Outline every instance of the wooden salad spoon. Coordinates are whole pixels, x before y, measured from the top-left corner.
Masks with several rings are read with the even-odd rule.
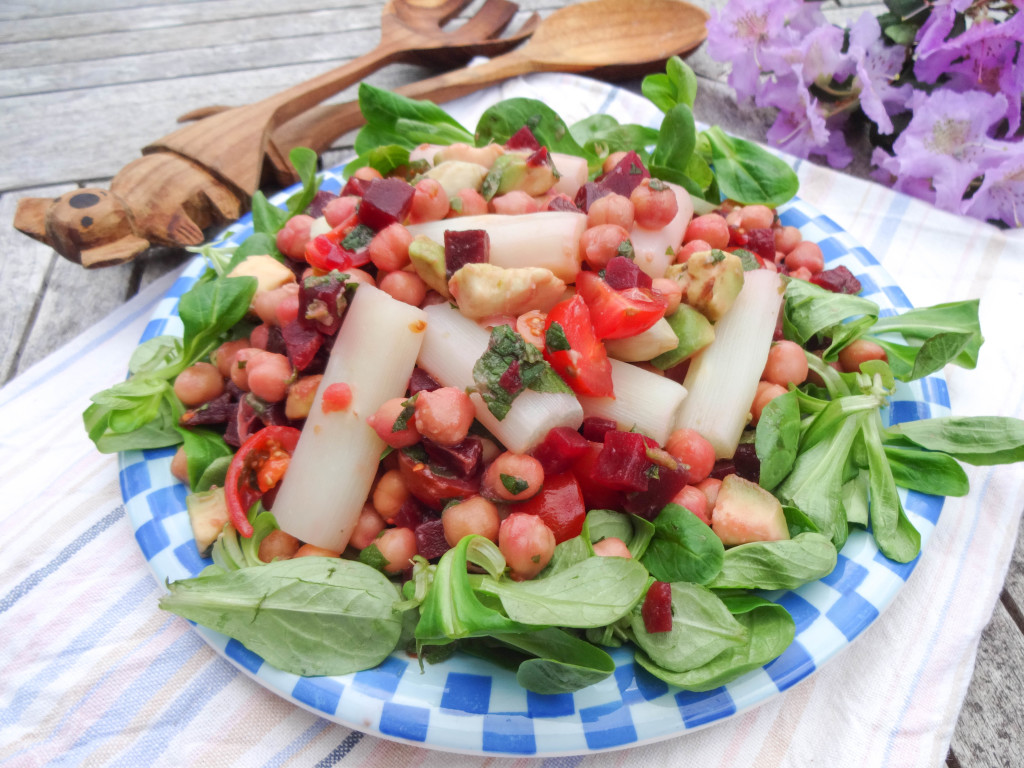
[[[446,73],[396,89],[398,93],[411,98],[443,102],[522,74],[548,71],[591,72],[610,78],[633,76],[671,57],[693,51],[706,37],[707,13],[702,9],[678,0],[591,0],[559,9],[543,20],[529,40],[518,48],[477,65]],[[321,154],[340,136],[364,123],[357,101],[315,108],[284,124],[274,134],[274,142],[285,153],[295,146],[306,146]]]
[[[370,53],[256,103],[236,108],[214,108],[203,111],[209,116],[175,131],[143,149],[143,156],[124,167],[113,179],[109,189],[77,189],[58,198],[24,198],[19,201],[14,223],[18,230],[53,247],[61,256],[87,267],[109,266],[130,260],[153,244],[177,246],[198,245],[204,240],[203,229],[239,218],[260,184],[265,162],[281,176],[290,173],[286,156],[271,140],[272,130],[390,62],[403,60],[463,63],[476,54],[493,55],[512,48],[532,33],[540,18],[535,13],[512,35],[497,39],[519,8],[508,0],[487,0],[464,24],[449,32],[441,28],[472,0],[389,0],[382,13],[380,42]]]

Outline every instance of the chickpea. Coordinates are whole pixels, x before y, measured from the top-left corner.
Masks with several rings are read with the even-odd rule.
[[[377,511],[369,504],[365,503],[351,535],[349,543],[352,547],[361,550],[372,544],[377,537],[386,527],[386,523]]]
[[[231,374],[235,356],[240,350],[248,348],[250,346],[247,339],[237,339],[239,340],[229,341],[224,343],[213,352],[212,360],[217,367],[223,379],[231,378]]]
[[[813,275],[809,269],[805,266],[800,266],[800,267],[789,272],[789,276],[795,279],[809,281]]]
[[[785,262],[787,269],[793,271],[805,266],[813,274],[824,270],[824,257],[820,247],[815,243],[808,241],[802,241],[785,256]]]
[[[224,390],[224,380],[217,366],[204,362],[198,362],[182,371],[175,380],[173,389],[176,395],[186,407],[194,407],[220,396]]]
[[[748,230],[760,228],[771,228],[775,219],[775,214],[773,210],[765,205],[754,204],[745,206],[740,211],[740,225],[744,230]]]
[[[540,206],[535,199],[522,190],[514,190],[505,194],[492,198],[490,205],[495,213],[507,215],[519,215],[537,212]]]
[[[189,481],[187,462],[187,457],[183,446],[179,446],[172,459],[170,465],[170,471],[173,477],[188,485]]]
[[[389,521],[393,520],[403,505],[411,496],[410,492],[401,476],[401,472],[397,469],[392,469],[385,472],[378,480],[372,494],[372,505],[384,520]]]
[[[258,551],[258,557],[262,562],[269,563],[276,559],[285,560],[293,558],[300,548],[301,542],[295,537],[279,529],[270,532],[261,542]]]
[[[476,189],[468,188],[459,191],[456,196],[457,202],[452,204],[448,217],[481,215],[489,213],[488,202]]]
[[[531,579],[543,570],[550,561],[555,549],[555,536],[538,516],[527,513],[513,512],[499,526],[498,545],[510,569],[510,576],[517,581]]]
[[[501,522],[498,510],[494,503],[480,495],[470,497],[445,508],[441,517],[445,538],[449,545],[453,547],[465,536],[475,534],[484,536],[492,541],[497,542]]]
[[[707,477],[713,469],[716,457],[714,446],[696,430],[688,428],[682,428],[674,431],[670,434],[665,444],[665,450],[686,467],[686,482],[691,485],[699,482]]]
[[[270,326],[264,323],[257,326],[250,332],[249,343],[251,347],[262,350],[266,350],[269,344],[270,330]]]
[[[783,340],[773,344],[769,351],[762,379],[784,387],[791,383],[797,385],[801,384],[806,380],[808,373],[808,365],[805,353],[800,345],[788,340]]]
[[[802,241],[802,236],[800,232],[796,227],[790,226],[782,226],[774,230],[774,237],[776,250],[786,255]]]
[[[440,182],[432,178],[425,178],[417,182],[408,218],[410,224],[439,220],[446,217],[450,209],[449,200]]]
[[[786,394],[787,389],[777,384],[765,381],[760,381],[757,386],[755,396],[751,406],[752,426],[757,424],[764,407],[772,400],[776,397]]]
[[[632,558],[632,554],[629,550],[627,545],[620,539],[616,537],[608,537],[592,544],[595,556],[606,557],[621,557],[629,559]]]
[[[684,245],[680,249],[676,254],[676,263],[686,263],[693,254],[712,250],[710,244],[704,240],[698,239],[690,241]]]
[[[340,557],[340,552],[334,551],[311,544],[307,543],[299,547],[292,556],[292,559],[304,557]]]
[[[442,445],[455,445],[465,439],[475,417],[475,407],[467,394],[462,389],[455,387],[443,387],[433,391],[421,391],[416,399],[415,408],[415,426],[420,435]]]
[[[682,294],[682,289],[678,282],[664,277],[653,278],[652,284],[652,288],[663,296],[667,302],[665,313],[666,317],[674,313],[678,308],[681,302]]]
[[[424,301],[428,289],[426,284],[417,273],[399,270],[387,273],[384,277],[380,279],[378,287],[395,299],[414,306],[419,306]]]
[[[348,281],[351,282],[368,285],[376,287],[376,280],[372,275],[362,269],[354,268],[348,268],[343,271],[348,275]]]
[[[263,355],[268,354],[265,350],[254,347],[246,346],[236,352],[230,365],[230,376],[231,380],[236,386],[245,391],[249,391],[248,374],[250,370],[250,366]]]
[[[531,456],[506,451],[497,457],[487,468],[481,482],[481,491],[493,499],[504,501],[521,501],[531,498],[540,490],[544,480],[544,470],[539,461]]]
[[[386,573],[399,573],[411,566],[411,559],[417,552],[417,546],[414,531],[408,528],[389,528],[382,531],[373,543],[377,547],[387,564],[383,567]]]
[[[582,258],[595,270],[603,269],[614,256],[618,255],[621,244],[629,239],[629,232],[623,227],[613,224],[604,224],[586,229],[580,239],[580,249]]]
[[[614,169],[626,156],[628,153],[625,151],[618,151],[610,154],[605,160],[602,166],[602,172],[607,173]]]
[[[688,243],[692,240],[703,240],[712,248],[722,249],[728,246],[730,235],[726,219],[718,213],[710,213],[693,218],[688,225],[684,237],[684,243]]]
[[[612,193],[599,198],[591,204],[587,214],[587,226],[592,227],[604,224],[614,224],[629,230],[633,225],[635,217],[634,205],[630,198],[620,194]]]
[[[706,524],[710,525],[710,518],[708,498],[703,491],[693,485],[686,485],[672,498],[672,502],[689,510]]]
[[[356,212],[360,198],[351,195],[347,195],[330,200],[324,208],[323,213],[328,225],[333,229],[349,220]]]
[[[305,214],[297,214],[288,220],[285,225],[276,235],[276,245],[283,254],[294,261],[305,262],[305,248],[310,239],[310,229],[314,221],[313,217]]]
[[[704,480],[696,484],[696,487],[704,493],[708,502],[709,517],[711,516],[714,506],[717,501],[718,493],[722,483],[720,479],[708,477]]]
[[[406,227],[397,222],[389,225],[376,234],[369,243],[368,250],[372,262],[379,270],[392,271],[401,269],[410,263],[409,250],[413,237]]]
[[[845,372],[850,373],[859,371],[862,363],[872,360],[878,360],[887,361],[887,355],[884,349],[876,343],[866,339],[857,339],[839,351],[838,360],[841,369]]]
[[[252,307],[258,317],[266,324],[273,326],[280,325],[279,316],[279,308],[282,303],[291,298],[295,298],[295,311],[296,317],[298,310],[298,298],[301,286],[296,282],[291,282],[274,289],[257,292],[253,298]]]
[[[258,397],[268,402],[281,402],[287,397],[289,386],[292,382],[294,373],[292,365],[287,356],[278,353],[264,352],[262,356],[247,363],[247,381],[250,391]]]
[[[421,436],[417,430],[414,418],[409,418],[404,428],[396,430],[395,424],[405,408],[404,404],[408,400],[402,396],[385,401],[372,416],[368,417],[367,422],[387,445],[393,448],[404,448],[419,442]]]
[[[371,181],[383,178],[382,173],[371,166],[362,166],[353,172],[352,177],[360,180]]]
[[[662,182],[645,179],[642,183],[633,189],[630,199],[634,206],[636,224],[642,228],[654,230],[661,229],[667,225],[678,214],[678,203],[674,191]]]

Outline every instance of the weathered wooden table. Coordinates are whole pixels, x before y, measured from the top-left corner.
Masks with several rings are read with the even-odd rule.
[[[192,108],[219,103],[241,104],[254,101],[368,51],[377,42],[380,0],[295,0],[284,4],[267,0],[29,0],[0,3],[0,297],[0,383],[9,381],[134,295],[141,287],[190,258],[187,252],[156,248],[134,263],[88,273],[14,230],[11,224],[18,199],[25,196],[54,197],[78,186],[105,186],[119,169],[138,156],[140,147],[174,129],[176,116]],[[981,642],[975,672],[946,763],[964,768],[1024,765],[1024,700],[1020,688],[1024,655],[1024,542],[1021,538],[999,603]],[[701,78],[697,117],[740,135],[761,139],[769,116],[738,110],[724,81],[726,70],[701,48],[689,60]],[[394,65],[370,78],[378,86],[393,87],[434,73],[411,65]],[[865,0],[845,0],[824,5],[829,16],[843,20],[883,5]],[[519,0],[523,16],[534,9],[544,14],[569,3],[561,0]],[[325,158],[328,163],[346,148],[344,137]],[[690,0],[706,7],[721,6],[725,0]],[[864,174],[864,159],[853,171]],[[352,98],[352,89],[338,98]]]

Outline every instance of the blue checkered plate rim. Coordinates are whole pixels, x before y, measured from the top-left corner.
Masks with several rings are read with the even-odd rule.
[[[789,611],[796,622],[796,640],[780,658],[716,690],[696,694],[671,687],[635,665],[629,648],[612,649],[616,672],[604,681],[572,694],[540,695],[522,689],[511,672],[464,654],[421,670],[417,661],[398,650],[376,669],[335,677],[302,677],[275,669],[235,640],[197,625],[196,629],[218,653],[269,690],[329,720],[386,738],[448,751],[487,755],[552,756],[625,748],[676,736],[726,719],[761,704],[800,682],[856,639],[892,601],[917,563],[897,564],[882,556],[868,532],[854,531],[839,555],[837,566],[829,576],[794,590],[766,594]],[[194,576],[210,562],[198,556],[185,505],[186,487],[172,477],[169,468],[174,449],[122,452],[119,463],[122,493],[139,546],[160,583]],[[779,209],[782,223],[800,228],[804,238],[820,243],[829,267],[844,265],[861,280],[863,296],[877,302],[885,315],[908,309],[909,300],[866,249],[806,202],[796,199]],[[950,414],[946,380],[937,375],[899,387],[883,417],[888,424]],[[158,305],[140,341],[165,333],[182,334],[176,304],[206,267],[197,256]],[[570,78],[567,84],[587,90],[580,103],[592,102],[589,111],[622,111],[635,121],[648,103],[629,93],[581,78]],[[901,500],[925,547],[940,515],[944,498],[901,489]],[[239,243],[252,231],[251,218],[246,216],[221,236],[225,244]],[[339,168],[324,172],[322,188],[338,192],[343,182]],[[282,203],[291,189],[273,199]]]

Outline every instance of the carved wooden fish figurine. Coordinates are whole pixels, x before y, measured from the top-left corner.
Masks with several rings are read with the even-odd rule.
[[[233,189],[187,158],[168,152],[156,152],[141,157],[127,165],[114,177],[109,190],[90,188],[76,189],[57,198],[25,198],[19,201],[13,224],[18,230],[50,246],[64,257],[87,268],[115,265],[130,260],[152,245],[185,246],[200,245],[204,239],[203,230],[217,224],[225,224],[238,218],[247,207],[249,197]]]

